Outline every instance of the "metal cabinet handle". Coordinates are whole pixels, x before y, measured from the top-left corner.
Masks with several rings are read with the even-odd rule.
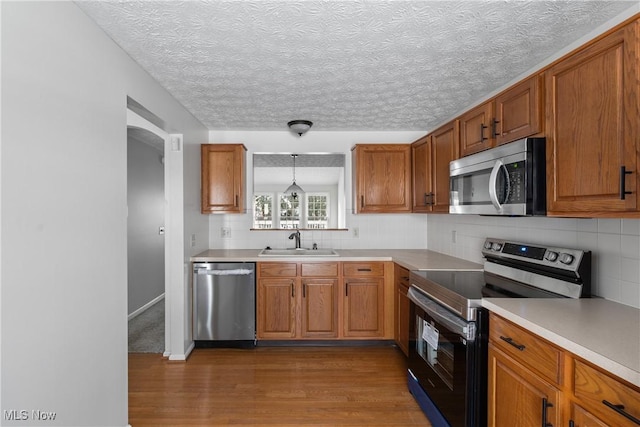
[[[626,191],[626,175],[632,174],[632,171],[627,171],[625,166],[621,166],[620,169],[620,199],[625,201],[626,195],[631,194],[633,193],[629,191]]]
[[[348,297],[349,283],[347,283],[349,282],[345,283],[345,296]]]
[[[547,422],[547,409],[554,406],[552,405],[554,404],[549,403],[546,398],[542,398],[542,422],[541,426],[544,427],[553,427],[552,423]]]
[[[238,207],[239,205],[238,201],[239,199],[238,195],[235,195],[235,205],[233,206]]]
[[[515,343],[511,337],[508,337],[500,336],[500,339],[504,341],[521,351],[524,351],[526,347],[524,345]]]
[[[306,284],[303,283],[302,285],[303,295],[302,294],[303,298],[306,298]]]
[[[569,423],[569,427],[575,427],[575,424],[573,420],[570,420]]]
[[[361,199],[361,208],[364,208],[364,197],[362,194]]]
[[[357,271],[362,272],[370,272],[372,271],[371,268],[358,268]]]
[[[481,142],[486,140],[489,139],[485,137],[484,134],[484,129],[488,128],[482,122],[480,125],[480,140]]]
[[[295,288],[294,283],[295,282],[291,281],[291,297],[294,298],[295,296]]]
[[[637,425],[640,425],[640,419],[637,418],[625,411],[625,409],[624,405],[620,404],[613,404],[607,401],[608,400],[603,400],[602,403],[619,414],[623,416],[633,422]]]
[[[496,138],[498,135],[497,128],[497,124],[501,122],[499,121],[494,118],[491,121],[491,128],[492,126],[491,133],[491,138]]]

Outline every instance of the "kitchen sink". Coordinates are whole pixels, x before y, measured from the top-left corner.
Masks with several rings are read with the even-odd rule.
[[[276,257],[299,256],[338,256],[338,254],[335,250],[331,249],[319,249],[297,248],[278,249],[264,248],[257,256],[264,257]]]

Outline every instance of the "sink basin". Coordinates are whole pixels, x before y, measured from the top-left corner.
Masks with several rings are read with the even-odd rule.
[[[296,248],[286,249],[268,249],[264,248],[257,256],[264,257],[276,257],[299,256],[338,256],[338,254],[335,250],[331,249],[314,249],[302,248],[294,249]]]

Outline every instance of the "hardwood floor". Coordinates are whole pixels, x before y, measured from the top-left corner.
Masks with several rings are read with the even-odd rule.
[[[221,425],[262,426],[425,426],[431,425],[407,389],[406,380],[406,362],[399,350],[393,347],[260,347],[251,350],[233,349],[195,349],[187,362],[171,362],[156,354],[129,354],[129,421],[132,427],[149,426],[217,426]]]

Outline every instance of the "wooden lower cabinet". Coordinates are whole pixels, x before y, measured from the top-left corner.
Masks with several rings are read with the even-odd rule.
[[[369,279],[345,279],[344,316],[343,333],[345,337],[382,337],[384,333],[383,326],[383,278],[371,278]]]
[[[490,317],[488,390],[489,394],[488,423],[489,427],[516,426],[544,426],[599,427],[607,426],[628,427],[640,425],[640,388],[624,381],[564,350],[548,342],[542,338],[492,313]]]
[[[257,269],[257,338],[261,340],[348,339],[393,339],[393,328],[386,325],[394,323],[394,319],[385,317],[385,313],[394,314],[393,305],[387,309],[385,294],[393,291],[392,268],[385,268],[385,262],[259,262]],[[384,333],[389,330],[389,337]],[[393,303],[392,295],[389,300]]]
[[[580,406],[572,402],[571,409],[571,420],[573,423],[570,427],[608,427],[608,425],[600,420],[592,414]]]
[[[396,343],[403,353],[408,356],[410,313],[410,301],[407,294],[410,284],[409,275],[409,271],[395,263],[394,268],[395,296],[395,314],[396,318],[395,339]]]
[[[338,334],[338,279],[320,278],[302,278],[302,285],[301,324],[301,336],[304,338],[337,338]]]
[[[551,384],[545,381],[526,367],[498,349],[490,343],[489,350],[489,392],[488,425],[492,427],[502,427],[506,426],[515,427],[544,426],[543,415],[546,415],[546,422],[554,426],[560,426],[561,414],[559,410],[560,396],[560,391]]]
[[[258,303],[257,310],[257,338],[289,339],[296,337],[296,288],[298,287],[296,278],[263,278],[258,280],[257,299]]]

